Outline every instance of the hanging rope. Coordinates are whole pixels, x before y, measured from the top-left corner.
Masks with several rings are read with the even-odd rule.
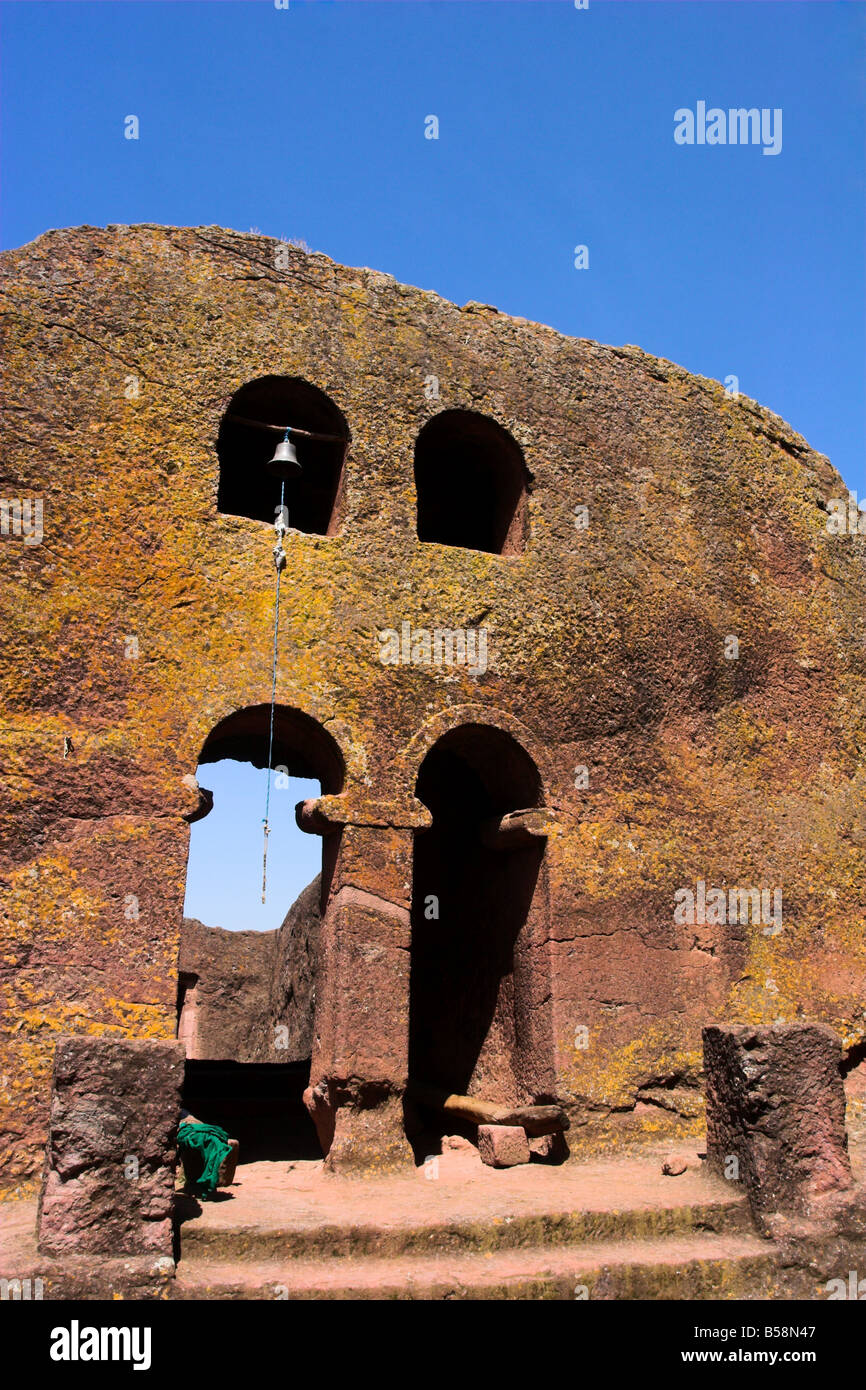
[[[275,525],[277,540],[273,553],[276,573],[273,643],[272,689],[270,713],[266,805],[263,825],[264,829],[262,893],[262,904],[266,902],[267,853],[269,830],[269,809],[273,755],[273,749],[278,651],[278,635],[281,574],[286,562],[286,557],[282,542],[288,528],[284,503],[285,489],[285,480],[281,484],[280,506]],[[288,439],[289,434],[288,429],[284,438]]]

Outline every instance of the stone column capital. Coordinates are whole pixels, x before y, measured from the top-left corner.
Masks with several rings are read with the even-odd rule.
[[[362,798],[347,793],[309,799],[298,804],[296,811],[297,825],[307,833],[330,835],[348,825],[361,827],[411,830],[427,828],[432,822],[431,813],[417,798],[412,797],[405,801],[384,803]]]

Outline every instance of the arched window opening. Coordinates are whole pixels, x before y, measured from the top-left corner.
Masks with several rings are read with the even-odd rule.
[[[234,394],[222,421],[216,446],[220,465],[218,508],[220,512],[273,523],[280,500],[280,481],[266,467],[288,426],[300,468],[296,475],[286,480],[286,499],[290,527],[310,534],[331,535],[337,531],[343,468],[350,435],[344,416],[326,394],[300,378],[269,375],[249,383]]]
[[[267,906],[261,905],[263,822],[267,777],[270,706],[262,705],[238,711],[214,728],[200,754],[197,774],[201,787],[212,794],[212,809],[193,817],[179,963],[178,1036],[187,1046],[183,1104],[201,1121],[220,1125],[240,1142],[240,1164],[265,1159],[318,1159],[322,1153],[302,1097],[309,1080],[322,905],[336,858],[338,835],[324,839],[304,833],[294,821],[297,802],[343,789],[344,767],[340,750],[322,726],[300,711],[276,707],[271,779]]]
[[[415,475],[417,498],[417,533],[420,540],[493,553],[516,554],[524,550],[526,525],[528,474],[522,451],[512,436],[492,419],[473,412],[452,409],[433,418],[419,433],[415,451]]]
[[[541,781],[533,760],[510,735],[489,726],[465,725],[442,736],[424,758],[417,780],[416,794],[432,813],[432,826],[415,834],[411,928],[409,1077],[419,1087],[506,1104],[545,1103],[552,1081],[552,1049],[543,1041],[539,944],[546,932],[546,895],[543,867],[545,840],[526,831],[517,813],[541,806]],[[409,1136],[423,1148],[450,1121],[429,1111],[423,1138]]]

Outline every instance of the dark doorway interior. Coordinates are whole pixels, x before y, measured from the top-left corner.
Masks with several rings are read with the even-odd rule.
[[[511,848],[497,847],[496,826],[503,814],[539,805],[541,785],[533,762],[510,736],[485,726],[465,726],[441,738],[424,760],[417,780],[417,795],[434,815],[432,828],[416,833],[413,878],[409,1073],[412,1080],[449,1091],[506,1103],[539,1099],[529,1017],[538,999],[532,944],[539,927],[544,841],[539,839]],[[434,899],[438,904],[438,918],[430,909]]]
[[[309,1083],[310,1064],[308,1060],[290,1064],[257,1064],[216,1061],[187,1061],[182,1104],[197,1118],[220,1126],[239,1141],[240,1163],[274,1160],[319,1159],[321,1152],[315,1129],[302,1100],[303,1091]]]

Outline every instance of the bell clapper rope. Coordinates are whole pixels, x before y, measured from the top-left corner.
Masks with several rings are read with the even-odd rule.
[[[288,530],[288,516],[285,504],[285,478],[281,483],[280,504],[274,524],[277,540],[273,550],[276,573],[273,641],[272,691],[271,698],[268,755],[266,805],[263,825],[264,829],[262,890],[262,904],[266,902],[267,853],[269,830],[269,808],[273,754],[273,748],[278,652],[278,634],[281,574],[286,564],[286,555],[283,545],[283,539]],[[289,431],[286,431],[284,443],[288,443]]]

